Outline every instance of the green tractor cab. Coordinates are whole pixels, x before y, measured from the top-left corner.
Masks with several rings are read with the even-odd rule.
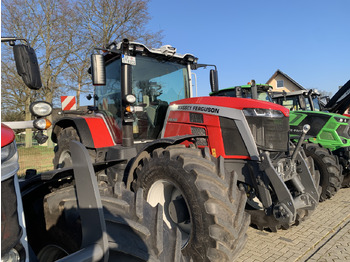
[[[237,86],[227,88],[212,92],[208,95],[213,96],[217,96],[234,97],[247,98],[251,98],[260,100],[265,101],[272,102],[271,96],[269,94],[273,88],[269,85],[265,84],[255,84],[252,79],[253,83],[249,82],[247,85]]]

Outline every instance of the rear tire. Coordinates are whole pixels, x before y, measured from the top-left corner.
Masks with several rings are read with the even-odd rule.
[[[311,143],[307,143],[303,145],[306,156],[309,156],[313,158],[315,166],[315,169],[319,171],[320,175],[320,185],[322,188],[322,190],[320,198],[320,202],[330,198],[336,194],[336,192],[340,189],[344,178],[341,172],[341,167],[336,157],[327,149],[322,147],[318,144]]]
[[[57,144],[54,149],[55,155],[53,160],[54,168],[72,167],[72,161],[69,143],[73,140],[80,142],[80,139],[75,128],[71,127],[67,127],[60,132],[57,139]]]
[[[164,148],[156,149],[141,160],[136,170],[137,180],[132,183],[135,190],[144,188],[144,197],[153,205],[160,203],[164,206],[164,221],[173,228],[179,228],[182,236],[182,251],[186,259],[197,261],[232,261],[244,247],[247,239],[246,232],[250,223],[249,215],[244,210],[246,199],[246,194],[237,188],[237,174],[227,175],[223,163],[223,158],[217,159],[211,156],[208,149],[202,150],[195,148],[187,148],[181,144]]]
[[[163,208],[159,205],[156,207],[151,207],[147,202],[143,200],[143,192],[141,189],[135,194],[129,190],[126,190],[123,183],[116,183],[114,188],[105,186],[100,187],[101,199],[103,207],[107,230],[109,249],[109,261],[130,261],[134,262],[147,261],[181,261],[181,254],[180,233],[169,229],[164,223],[162,219],[163,215]],[[44,202],[45,223],[47,228],[49,228],[46,240],[39,236],[32,241],[41,241],[42,245],[40,262],[52,262],[63,256],[65,252],[70,254],[79,250],[82,238],[80,221],[74,187],[70,186],[56,191],[46,196]],[[50,250],[54,250],[54,255],[50,254]]]
[[[37,257],[38,261],[42,262],[45,261],[49,262],[50,261],[56,261],[68,255],[68,253],[59,246],[55,245],[48,245],[41,249]]]

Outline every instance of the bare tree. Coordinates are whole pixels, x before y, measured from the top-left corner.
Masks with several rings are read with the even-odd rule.
[[[161,44],[162,40],[162,32],[150,32],[146,26],[151,18],[148,12],[148,6],[149,0],[92,0],[87,2],[80,2],[78,9],[83,19],[82,26],[84,29],[84,36],[87,41],[92,41],[93,46],[103,47],[115,40],[119,41],[125,38],[141,41],[151,46]]]
[[[66,73],[67,78],[71,80],[72,85],[71,89],[76,90],[78,106],[80,103],[80,93],[85,92],[91,82],[90,78],[88,75],[87,70],[90,64],[90,54],[94,47],[102,48],[114,41],[120,41],[124,38],[128,38],[131,40],[136,40],[145,43],[150,46],[159,46],[162,42],[162,31],[152,32],[148,31],[146,26],[150,19],[148,12],[148,0],[93,0],[89,1],[77,1],[75,10],[77,11],[76,15],[77,23],[74,25],[79,25],[79,30],[77,31],[76,40],[81,48],[72,53],[67,62],[70,68]]]
[[[320,96],[323,97],[325,96],[332,97],[332,92],[323,90],[319,90]]]

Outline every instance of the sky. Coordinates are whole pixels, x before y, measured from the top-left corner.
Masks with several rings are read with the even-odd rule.
[[[190,53],[199,58],[198,63],[214,64],[218,67],[219,89],[245,84],[253,79],[258,83],[265,83],[278,69],[289,76],[306,89],[314,88],[334,94],[340,86],[346,83],[350,78],[350,22],[349,18],[350,0],[295,0],[291,1],[283,0],[196,0],[178,0],[174,1],[160,0],[150,0],[148,11],[151,17],[149,29],[155,31],[163,30],[163,44],[169,44],[177,48],[177,53]],[[197,75],[198,96],[204,96],[210,93],[209,77],[209,70],[199,69]]]

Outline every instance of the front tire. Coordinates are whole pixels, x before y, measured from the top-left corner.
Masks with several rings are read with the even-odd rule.
[[[164,148],[158,148],[141,160],[136,170],[136,181],[132,182],[135,190],[144,188],[144,196],[151,205],[162,204],[164,208],[164,219],[170,227],[180,229],[182,237],[182,251],[184,256],[195,261],[232,261],[243,248],[247,239],[246,231],[250,223],[249,215],[244,210],[246,199],[246,194],[237,188],[237,177],[235,173],[229,176],[225,172],[222,158],[217,159],[211,156],[208,149],[202,150],[195,148],[187,148],[181,145],[177,145]]]
[[[337,191],[341,188],[342,184],[344,178],[341,173],[341,168],[337,159],[328,149],[322,147],[318,144],[311,143],[307,143],[303,145],[306,156],[313,158],[316,170],[318,170],[320,174],[320,185],[322,188],[322,190],[320,198],[320,202],[330,198],[335,195]]]

